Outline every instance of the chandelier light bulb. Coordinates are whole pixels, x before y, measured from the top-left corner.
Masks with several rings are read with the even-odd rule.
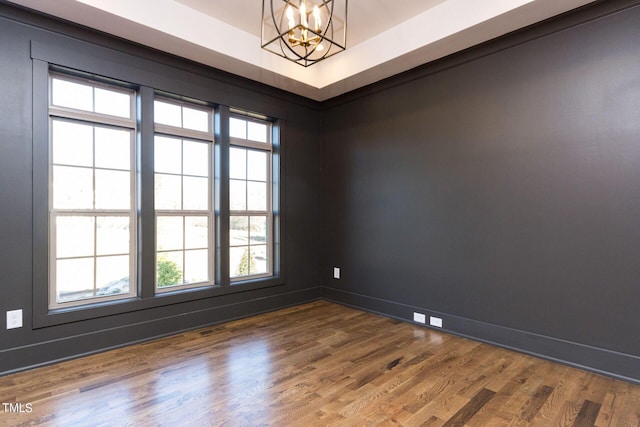
[[[308,23],[306,10],[306,6],[303,0],[300,5],[300,9],[301,25],[306,28],[308,28]]]
[[[314,5],[313,9],[313,13],[315,24],[315,30],[316,32],[320,32],[321,26],[321,19],[320,10],[317,5]]]
[[[288,19],[288,23],[289,29],[293,29],[295,27],[295,23],[294,16],[293,8],[289,5],[286,10],[286,15]]]

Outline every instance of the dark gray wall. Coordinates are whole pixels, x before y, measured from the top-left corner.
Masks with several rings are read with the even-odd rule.
[[[320,232],[320,207],[321,157],[319,104],[275,89],[93,32],[27,12],[0,2],[0,155],[0,339],[0,374],[32,366],[199,326],[245,316],[315,299],[320,296],[320,262],[317,255]],[[281,285],[226,295],[211,293],[196,299],[192,297],[166,298],[147,304],[143,301],[134,308],[123,313],[82,320],[86,316],[68,317],[62,325],[43,327],[34,327],[33,296],[33,270],[43,267],[32,265],[34,249],[34,205],[43,201],[33,200],[32,133],[34,122],[32,115],[32,72],[31,47],[37,45],[41,56],[75,56],[75,60],[113,77],[125,67],[133,68],[130,81],[152,83],[157,88],[239,108],[270,114],[285,119],[284,136],[285,149],[284,180],[285,203],[282,214],[285,221],[286,280]],[[6,330],[4,311],[20,308],[24,310],[24,328]],[[131,56],[124,65],[110,61],[123,53]],[[103,56],[105,46],[109,51],[109,57]]]
[[[640,9],[635,2],[603,2],[593,7],[520,32],[326,103],[324,121],[325,241],[323,294],[326,298],[409,320],[415,310],[444,317],[444,329],[633,379],[640,380],[640,68]],[[332,266],[342,267],[342,280],[332,279]],[[637,5],[614,14],[610,12],[633,4]]]
[[[0,1],[0,212],[0,373],[315,299],[321,294],[326,298],[410,321],[413,310],[443,317],[445,330],[640,382],[640,317],[637,307],[640,296],[640,98],[640,8],[637,1],[609,0],[411,71],[320,105],[249,81],[93,32],[23,11]],[[139,67],[139,72],[177,89],[194,90],[184,73],[197,75],[198,85],[217,95],[208,100],[251,110],[277,111],[286,118],[285,208],[286,280],[283,285],[244,292],[142,307],[128,312],[40,328],[33,327],[33,213],[32,90],[30,43],[58,47],[81,40],[128,54],[156,65]],[[7,331],[4,324],[4,310],[25,309],[25,327]],[[333,265],[343,268],[340,281],[330,278]]]

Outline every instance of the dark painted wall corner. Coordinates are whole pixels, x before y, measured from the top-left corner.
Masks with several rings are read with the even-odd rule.
[[[557,359],[640,380],[640,341],[634,332],[640,324],[637,302],[640,298],[640,221],[640,78],[640,8],[636,2],[604,2],[479,46],[333,100],[325,104],[323,154],[332,163],[324,172],[325,238],[323,295],[328,298],[411,321],[413,310],[444,316],[444,329],[553,358],[552,343],[571,342],[574,346]],[[340,281],[332,278],[333,266],[342,266]],[[604,355],[624,354],[618,366]],[[503,329],[489,332],[485,325]]]

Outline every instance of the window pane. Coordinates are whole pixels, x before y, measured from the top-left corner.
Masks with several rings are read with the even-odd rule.
[[[89,209],[93,208],[93,170],[85,168],[53,166],[53,209]]]
[[[188,210],[207,210],[209,201],[208,196],[209,187],[208,186],[208,178],[184,177],[183,180],[184,191],[183,204],[183,209]]]
[[[175,252],[166,252],[158,255],[157,261],[156,276],[157,287],[160,288],[175,285],[183,284],[183,251],[177,251]]]
[[[170,173],[178,174],[182,173],[182,142],[180,139],[158,136],[156,136],[154,146],[154,162],[155,172]]]
[[[247,216],[230,216],[230,245],[232,246],[247,245],[249,236],[249,220]]]
[[[247,121],[235,118],[230,118],[230,136],[235,138],[246,139],[247,134],[246,133],[246,122]]]
[[[208,231],[208,217],[202,216],[195,217],[193,216],[185,217],[185,248],[190,249],[206,248],[209,246]]]
[[[230,247],[230,277],[237,277],[246,276],[250,274],[249,270],[251,264],[249,247],[248,246],[244,247]]]
[[[192,141],[184,141],[183,146],[183,153],[184,157],[183,168],[183,173],[187,175],[193,175],[207,177],[209,176],[209,144]]]
[[[96,209],[129,209],[131,204],[130,195],[130,172],[106,170],[95,170],[95,205]]]
[[[254,141],[261,142],[267,142],[267,125],[265,124],[253,122],[248,121],[248,134],[247,139]]]
[[[60,216],[56,218],[56,258],[78,257],[85,256],[94,256],[94,218],[85,216]]]
[[[183,248],[183,216],[158,216],[156,222],[157,220],[156,242],[158,251],[181,249]]]
[[[105,114],[127,118],[131,118],[131,96],[125,93],[99,88],[95,88],[95,112]]]
[[[122,294],[126,294],[130,292],[130,287],[129,276],[110,281],[105,285],[97,289],[96,296],[106,296]],[[103,269],[106,265],[101,265],[99,260],[99,269]],[[116,276],[115,274],[112,276]]]
[[[157,174],[155,176],[155,208],[159,210],[174,210],[181,209],[181,192],[182,185],[180,176]]]
[[[93,127],[86,125],[57,120],[53,120],[52,125],[53,163],[81,166],[93,166]]]
[[[267,209],[267,187],[266,183],[262,182],[253,182],[249,181],[251,182],[247,182],[247,198],[248,210],[263,211]]]
[[[246,156],[247,150],[233,147],[230,147],[230,177],[236,179],[246,179],[247,173],[247,160]]]
[[[185,251],[185,262],[184,279],[185,283],[209,282],[209,275],[208,271],[209,267],[208,256],[208,250],[204,249],[205,250],[193,250]]]
[[[93,111],[93,88],[90,86],[78,83],[53,78],[52,81],[52,104],[59,106],[66,107],[88,111]]]
[[[267,181],[267,152],[250,150],[247,153],[247,177],[249,180],[262,181]]]
[[[257,244],[263,244],[267,242],[267,216],[250,216],[250,241],[252,245]]]
[[[96,155],[95,162],[96,167],[115,169],[130,170],[131,166],[131,132],[127,130],[122,130],[99,127],[95,127],[95,151]]]
[[[230,210],[247,210],[246,195],[246,182],[237,180],[230,180]]]
[[[73,259],[58,260],[56,263],[56,290],[57,302],[71,301],[95,296],[94,295],[94,258],[79,258]]]
[[[209,114],[205,111],[194,109],[187,107],[182,107],[183,111],[183,128],[190,129],[199,131],[208,132],[209,130]]]
[[[154,103],[154,119],[155,123],[163,124],[178,127],[182,127],[181,107],[177,105],[163,102],[155,100]]]
[[[96,257],[96,276],[97,290],[96,295],[104,295],[121,293],[125,293],[129,291],[129,269],[130,267],[128,254],[120,256]]]
[[[250,250],[251,258],[252,262],[250,270],[251,274],[263,274],[269,272],[268,266],[268,262],[267,249],[266,245],[259,245],[257,246],[251,246]]]
[[[97,238],[96,247],[97,255],[106,255],[125,254],[129,253],[130,247],[129,217],[120,217],[110,216],[108,217],[97,217],[97,223],[96,232]]]

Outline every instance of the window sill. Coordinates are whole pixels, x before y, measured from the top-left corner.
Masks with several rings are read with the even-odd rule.
[[[113,301],[97,302],[90,304],[71,307],[50,309],[44,314],[34,313],[34,329],[38,329],[70,323],[135,312],[170,305],[211,298],[215,298],[272,287],[284,285],[284,279],[280,277],[272,277],[236,282],[228,286],[213,285],[202,288],[181,289],[170,292],[158,293],[148,298],[135,297]]]

